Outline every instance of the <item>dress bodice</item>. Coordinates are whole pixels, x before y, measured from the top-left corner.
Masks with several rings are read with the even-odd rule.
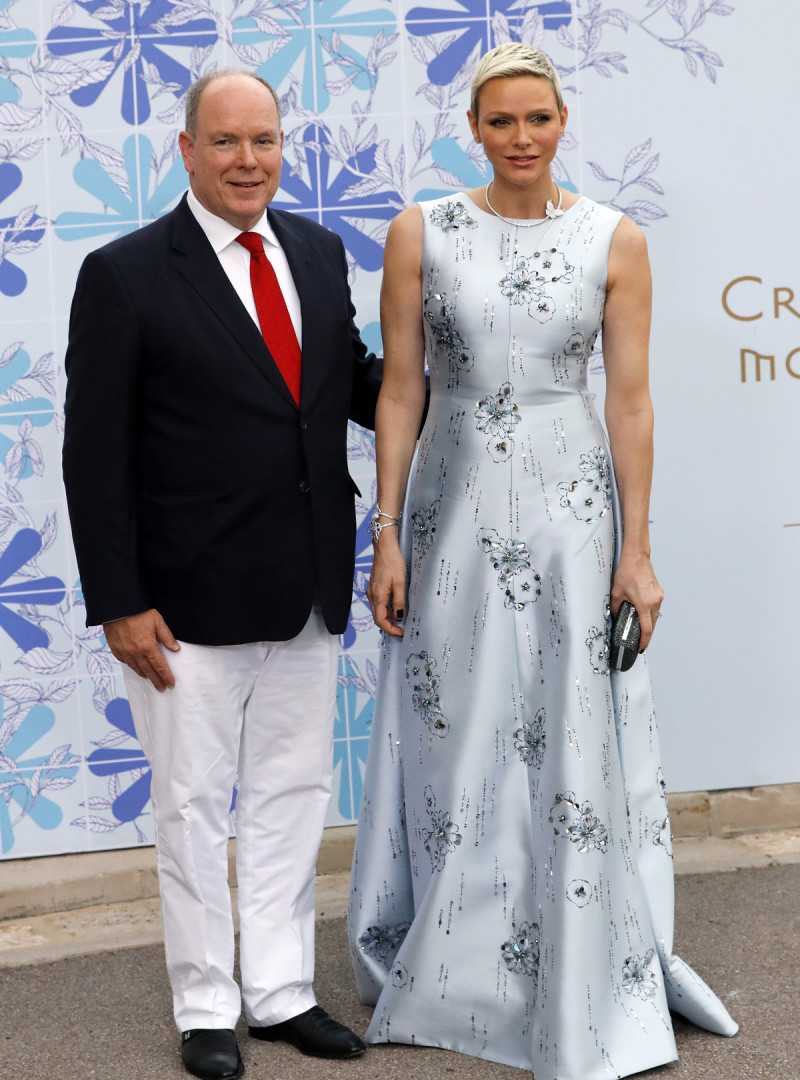
[[[464,193],[421,204],[424,222],[423,259],[423,307],[427,355],[433,392],[461,390],[470,397],[486,388],[487,369],[493,367],[513,385],[517,405],[543,393],[585,390],[588,361],[602,321],[609,250],[613,233],[622,215],[582,197],[558,218],[516,225],[480,210]]]

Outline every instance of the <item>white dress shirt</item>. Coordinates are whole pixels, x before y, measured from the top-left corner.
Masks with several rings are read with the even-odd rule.
[[[208,210],[200,203],[190,187],[187,198],[188,206],[203,230],[237,294],[255,323],[259,325],[250,279],[250,252],[235,240],[243,231]],[[302,350],[302,326],[300,302],[286,256],[269,224],[265,210],[260,220],[248,231],[260,234],[263,240],[265,253],[273,267],[291,319],[299,344]]]

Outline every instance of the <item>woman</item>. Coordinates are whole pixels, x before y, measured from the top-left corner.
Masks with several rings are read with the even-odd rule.
[[[713,993],[672,952],[672,875],[667,811],[645,660],[623,675],[608,668],[609,619],[626,599],[639,611],[643,650],[648,647],[663,596],[650,562],[648,511],[652,455],[652,410],[647,386],[650,280],[644,235],[623,215],[556,187],[549,171],[567,120],[557,74],[544,54],[516,42],[491,50],[477,65],[468,120],[495,173],[489,186],[409,208],[394,220],[387,239],[382,305],[386,371],[377,418],[378,506],[374,520],[375,560],[368,593],[375,621],[386,637],[353,873],[350,930],[359,995],[377,1006],[366,1039],[440,1046],[533,1070],[537,1080],[596,1080],[629,1075],[676,1058],[669,1007],[724,1035],[737,1028]],[[586,387],[587,360],[601,327],[607,380],[605,413],[621,512],[605,436]],[[430,408],[414,462],[412,458],[423,405],[425,354],[432,378]]]

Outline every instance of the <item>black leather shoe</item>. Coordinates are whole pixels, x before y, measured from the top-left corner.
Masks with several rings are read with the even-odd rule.
[[[192,1029],[182,1033],[182,1044],[181,1053],[183,1065],[188,1072],[202,1080],[227,1080],[240,1077],[244,1072],[244,1067],[233,1030],[223,1029]]]
[[[247,1028],[253,1038],[269,1041],[285,1041],[306,1055],[325,1058],[350,1058],[362,1055],[366,1048],[365,1043],[352,1031],[332,1018],[319,1006],[315,1006],[307,1011],[286,1021],[268,1026]]]

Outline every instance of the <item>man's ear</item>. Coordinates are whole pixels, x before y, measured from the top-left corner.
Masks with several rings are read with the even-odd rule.
[[[179,135],[179,146],[185,169],[189,174],[193,174],[194,148],[194,141],[187,131],[181,131]]]

